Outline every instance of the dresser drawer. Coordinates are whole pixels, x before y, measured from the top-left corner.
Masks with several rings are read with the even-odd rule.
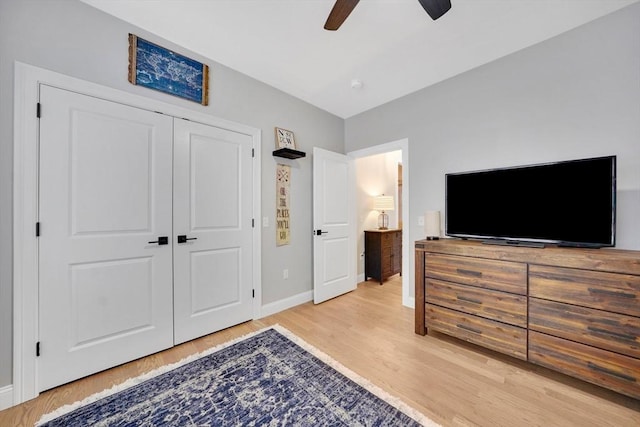
[[[635,398],[640,398],[640,360],[626,356],[540,333],[533,331],[529,331],[529,361],[608,388]]]
[[[533,330],[579,342],[634,357],[640,359],[640,318],[555,302],[531,298],[529,302],[529,328]]]
[[[511,262],[455,256],[427,253],[425,257],[425,271],[427,277],[474,286],[525,295],[527,291],[527,264]]]
[[[426,279],[426,302],[476,315],[486,318],[499,321],[526,328],[527,324],[527,300],[525,296],[452,283],[433,279]]]
[[[640,276],[583,270],[579,269],[531,265],[529,275],[529,288],[530,296],[545,299],[551,300],[640,317]]]
[[[425,318],[427,327],[478,345],[521,359],[526,361],[527,347],[527,333],[525,329],[467,314],[430,304],[426,304],[426,311]]]

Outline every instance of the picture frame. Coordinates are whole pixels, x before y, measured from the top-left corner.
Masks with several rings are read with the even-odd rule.
[[[291,149],[296,150],[295,137],[293,132],[282,128],[276,127],[275,130],[275,134],[276,148],[278,149],[287,148]]]
[[[199,103],[205,106],[209,103],[208,91],[209,87],[209,69],[207,65],[162,47],[139,37],[133,34],[129,34],[129,62],[128,79],[130,83],[152,89]]]

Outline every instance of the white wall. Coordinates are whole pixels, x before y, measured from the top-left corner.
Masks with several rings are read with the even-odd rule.
[[[344,120],[237,72],[152,35],[78,1],[58,0],[41,1],[27,0],[0,0],[0,387],[12,383],[12,263],[13,107],[14,61],[19,61],[110,87],[181,106],[192,110],[262,129],[262,189],[262,214],[269,217],[270,227],[262,230],[262,261],[263,303],[267,304],[312,291],[311,155],[313,146],[344,153]],[[145,88],[131,85],[127,80],[129,32],[206,63],[210,66],[210,105],[206,107]],[[275,246],[275,166],[278,161],[292,165],[291,200],[291,245],[280,247]],[[275,159],[271,153],[275,149],[274,130],[276,126],[294,131],[298,148],[307,153],[307,157],[299,160]],[[289,280],[282,279],[283,268],[289,268]],[[263,222],[257,217],[258,226]]]
[[[410,191],[409,200],[411,235],[407,245],[424,237],[424,227],[417,227],[417,219],[427,210],[439,210],[444,214],[444,173],[616,154],[618,158],[617,227],[617,248],[640,249],[640,6],[638,3],[564,34],[346,120],[345,129],[345,151],[349,152],[404,138],[409,140]]]

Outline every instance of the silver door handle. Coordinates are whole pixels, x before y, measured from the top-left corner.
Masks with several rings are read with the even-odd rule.
[[[314,233],[315,235],[319,236],[324,234],[328,234],[328,231],[323,231],[319,229],[317,230],[315,230]]]

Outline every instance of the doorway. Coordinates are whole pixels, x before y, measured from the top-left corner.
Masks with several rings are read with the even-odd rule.
[[[413,256],[409,217],[409,169],[408,158],[409,152],[408,139],[399,140],[359,150],[349,152],[348,155],[356,160],[374,156],[397,152],[399,162],[394,163],[397,169],[397,163],[402,164],[401,175],[395,182],[390,184],[398,208],[394,212],[394,221],[392,225],[396,226],[401,225],[402,232],[402,305],[413,308],[416,302],[413,293],[414,270],[409,267],[413,265]],[[369,225],[373,223],[377,224],[378,213],[364,205],[359,212],[358,223]],[[358,253],[354,255],[358,258],[358,272],[360,280],[364,277],[363,252],[364,243],[359,246]],[[363,240],[363,232],[358,232],[358,239]],[[380,190],[372,189],[373,193]],[[398,186],[400,179],[402,184]]]

